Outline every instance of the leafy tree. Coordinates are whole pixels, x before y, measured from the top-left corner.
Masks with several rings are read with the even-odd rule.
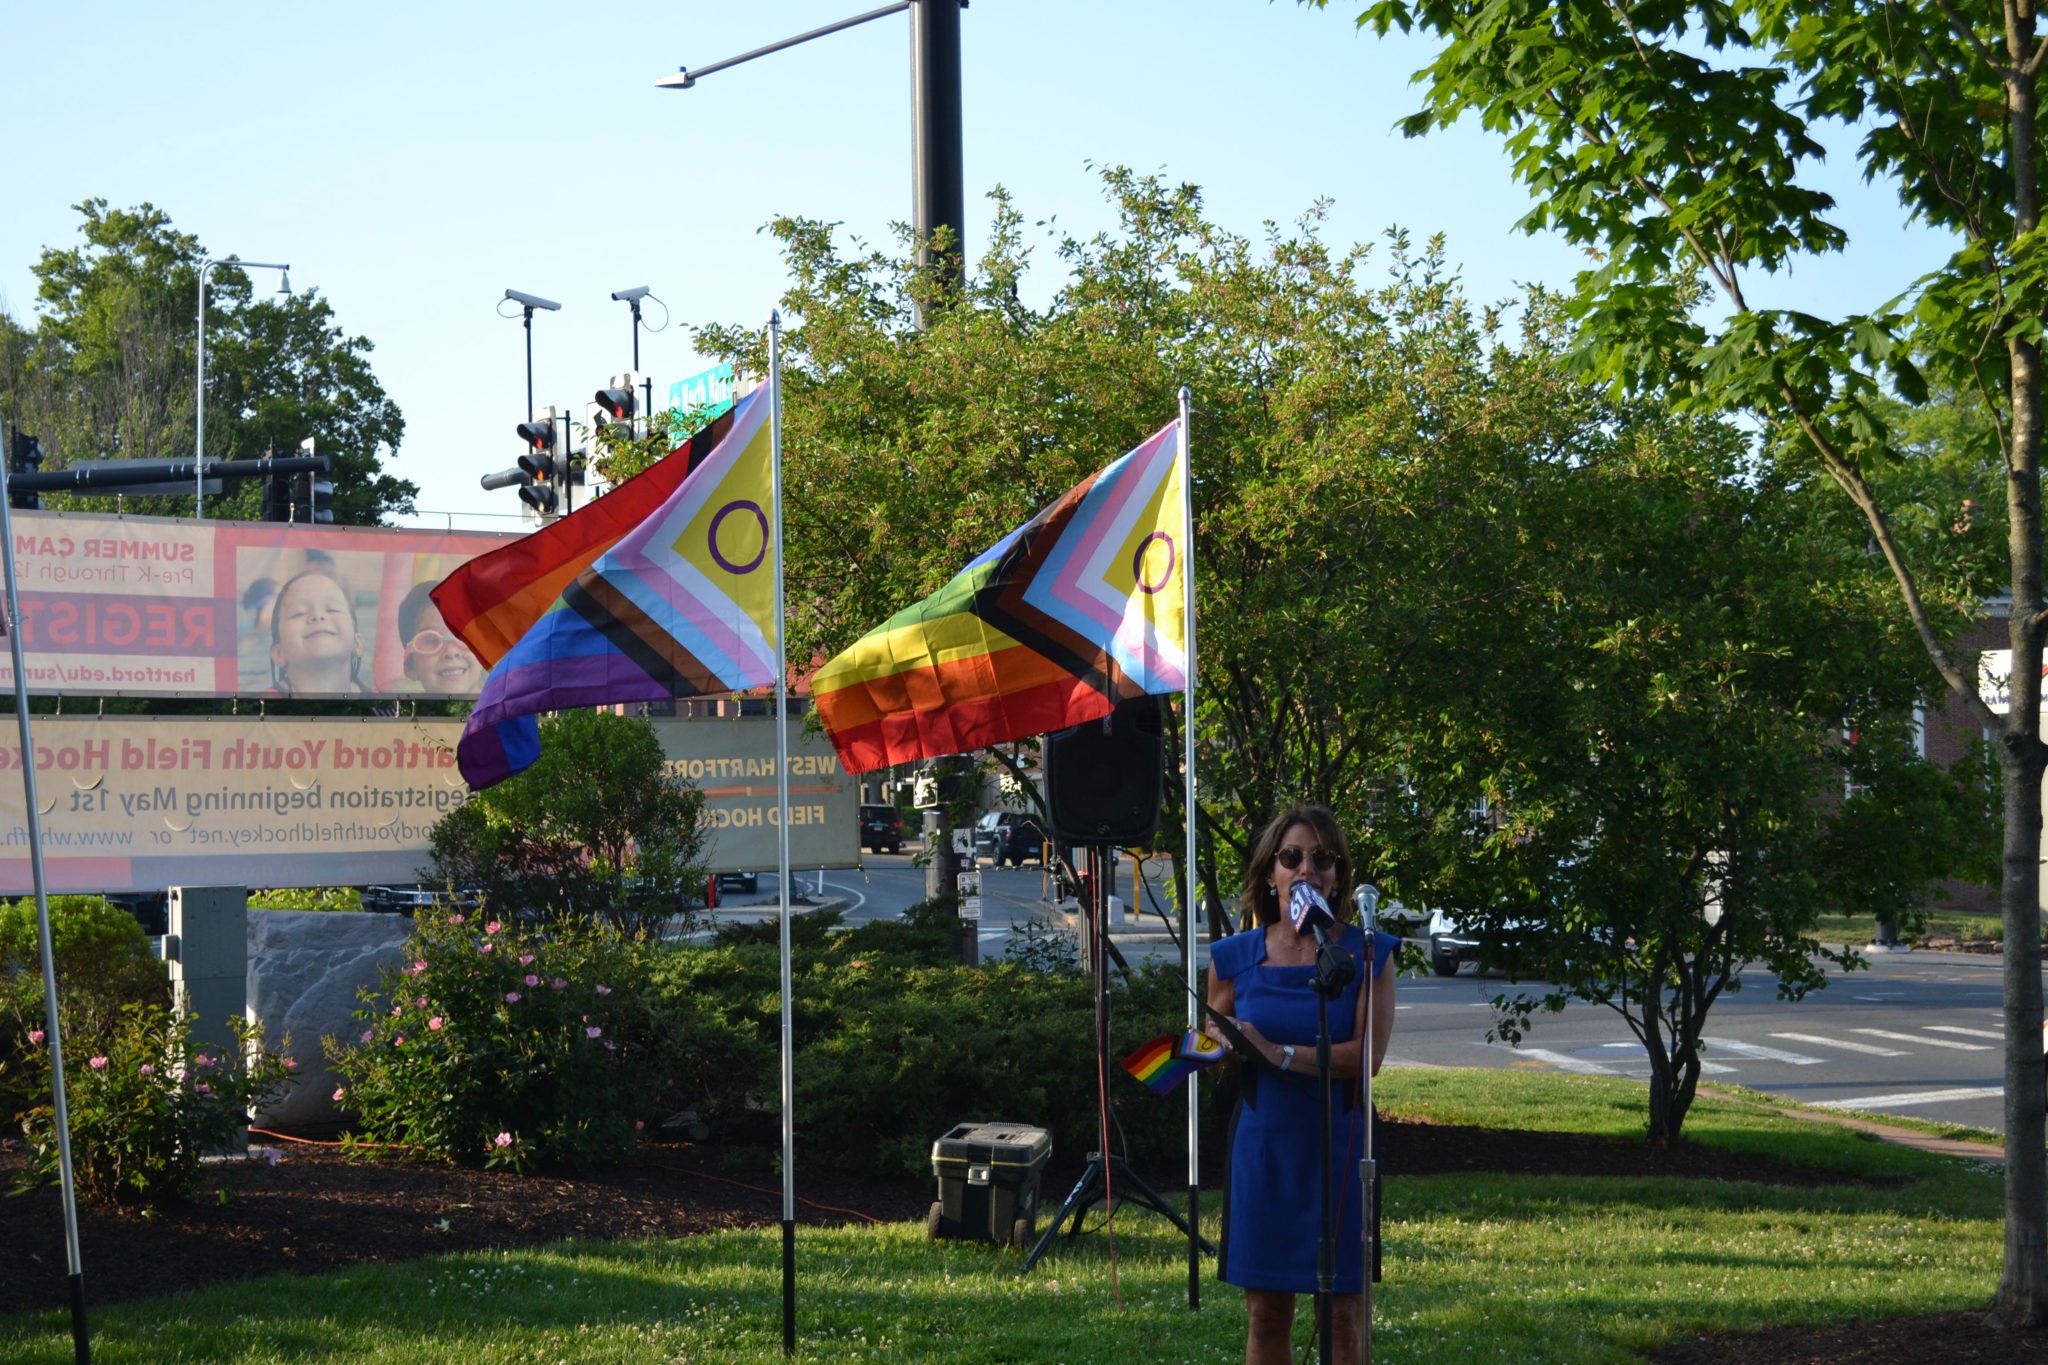
[[[935,586],[1034,510],[1167,420],[1179,381],[1193,387],[1202,689],[1197,720],[1211,895],[1230,882],[1250,832],[1297,798],[1329,802],[1358,834],[1361,869],[1407,899],[1476,907],[1499,922],[1568,900],[1580,928],[1603,916],[1613,942],[1638,942],[1629,1002],[1655,997],[1650,1047],[1673,1078],[1656,1115],[1662,1134],[1682,1125],[1691,1057],[1712,993],[1667,1021],[1662,991],[1674,970],[1731,972],[1753,951],[1801,962],[1839,822],[1810,807],[1841,788],[1841,726],[1893,723],[1921,679],[1871,600],[1873,561],[1811,527],[1825,505],[1769,518],[1749,483],[1776,475],[1723,426],[1605,397],[1567,372],[1565,330],[1551,299],[1532,297],[1512,331],[1500,311],[1468,307],[1438,244],[1391,239],[1382,282],[1365,283],[1371,252],[1326,248],[1315,215],[1259,248],[1204,221],[1196,191],[1111,171],[1118,230],[1057,247],[1071,280],[1042,311],[1018,302],[1028,258],[1016,213],[999,202],[996,239],[957,303],[914,330],[908,304],[925,284],[905,262],[881,253],[841,254],[822,224],[781,222],[793,276],[785,350],[785,447],[793,652],[828,653]],[[1739,848],[1797,872],[1797,885],[1724,887],[1712,853]],[[708,328],[708,346],[757,372],[766,362],[758,332]],[[1710,940],[1692,935],[1702,902],[1749,896]],[[1603,998],[1581,936],[1554,939],[1586,991]],[[1464,817],[1487,794],[1514,822],[1485,838]],[[1918,891],[1925,871],[1880,856],[1891,895]],[[1768,778],[1769,803],[1731,815],[1720,807]],[[1721,561],[1753,541],[1774,553],[1740,570]],[[1827,668],[1809,678],[1791,660],[1818,650]],[[1606,686],[1583,692],[1579,667],[1606,672]],[[1645,906],[1624,892],[1653,883],[1662,899]],[[1566,857],[1577,859],[1574,885],[1555,886]]]
[[[1827,526],[1826,507],[1787,488],[1783,476],[1716,421],[1627,422],[1613,447],[1568,464],[1531,460],[1521,503],[1504,510],[1495,532],[1532,548],[1520,581],[1540,591],[1515,612],[1521,640],[1495,654],[1460,693],[1461,707],[1395,738],[1418,803],[1402,838],[1423,879],[1507,958],[1512,971],[1557,983],[1546,995],[1500,995],[1500,1033],[1518,1041],[1535,1010],[1575,996],[1613,1008],[1644,1045],[1650,1062],[1649,1133],[1661,1143],[1678,1137],[1696,1090],[1708,1012],[1752,964],[1771,972],[1784,999],[1824,986],[1823,964],[1862,965],[1811,936],[1817,914],[1915,907],[1930,883],[1954,874],[1991,877],[1996,834],[1979,768],[1944,772],[1916,758],[1906,733],[1926,665],[1904,621],[1885,610],[1886,580],[1862,549]]]
[[[1421,79],[1425,106],[1402,125],[1416,135],[1470,113],[1501,135],[1536,202],[1524,221],[1601,251],[1572,298],[1589,371],[1626,389],[1668,395],[1694,410],[1753,413],[1783,442],[1800,447],[1852,504],[1889,568],[1909,617],[1948,689],[1999,742],[2004,802],[2003,882],[2008,1244],[1993,1311],[2012,1324],[2048,1323],[2048,1150],[2038,1038],[2042,1019],[2039,865],[2045,749],[2038,729],[2044,613],[2040,516],[2041,342],[2048,290],[2042,271],[2040,85],[2048,54],[2032,4],[1979,8],[1742,0],[1702,6],[1376,0],[1358,16],[1362,26],[1424,30],[1443,44]],[[1997,449],[2003,481],[2013,681],[2009,712],[1994,716],[1940,627],[1942,574],[1894,524],[1881,471],[1911,453],[1910,434],[1888,423],[1887,392],[1917,405],[1934,389],[1973,397],[1979,450]],[[1863,176],[1896,189],[1903,221],[1923,223],[1954,241],[1951,258],[1896,297],[1836,318],[1758,304],[1757,280],[1850,243],[1817,179],[1828,139],[1852,140]],[[1695,306],[1700,288],[1716,294],[1717,315]]]
[[[82,243],[66,249],[46,248],[36,266],[39,310],[32,326],[0,315],[0,403],[22,428],[42,436],[52,471],[77,460],[190,458],[193,450],[197,279],[207,254],[197,238],[174,230],[166,213],[146,203],[131,210],[110,209],[103,198],[79,203]],[[371,342],[341,330],[327,301],[312,292],[259,297],[244,272],[229,265],[210,272],[207,304],[207,454],[218,459],[294,453],[308,435],[332,458],[337,522],[371,524],[412,508],[416,485],[380,471],[380,450],[398,448],[405,423],[370,369]],[[255,519],[260,513],[261,485],[253,480],[232,488],[214,509],[222,515]],[[177,515],[188,511],[178,497],[126,499],[128,508]],[[47,495],[46,506],[100,506],[107,500]]]
[[[704,891],[700,791],[668,777],[659,740],[645,719],[581,710],[558,713],[542,722],[540,759],[522,773],[487,789],[442,817],[433,830],[431,876],[444,884],[477,890],[500,913],[533,917],[556,914],[603,919],[623,929],[653,928],[681,911]]]

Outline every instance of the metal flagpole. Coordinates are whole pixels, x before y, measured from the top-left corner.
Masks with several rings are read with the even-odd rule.
[[[780,891],[781,1081],[783,1204],[782,1213],[783,1345],[786,1356],[795,1350],[795,1256],[793,1119],[794,1113],[792,975],[787,717],[787,677],[783,575],[783,527],[781,493],[780,310],[769,319],[772,525],[775,607],[778,833],[778,879]]]
[[[1185,828],[1183,912],[1183,944],[1188,1001],[1188,1024],[1191,1031],[1201,1028],[1198,976],[1195,947],[1197,925],[1195,725],[1196,645],[1194,571],[1194,531],[1190,429],[1190,389],[1183,384],[1178,391],[1183,527],[1186,543],[1179,547],[1182,572],[1185,645],[1183,709],[1184,824]],[[1200,1262],[1199,1157],[1199,1076],[1198,1072],[1188,1077],[1187,1120],[1189,1210],[1188,1301],[1190,1309],[1199,1309]]]
[[[75,1360],[83,1365],[91,1359],[82,1283],[82,1262],[77,1219],[75,1178],[69,1132],[68,1109],[41,833],[38,793],[25,674],[6,460],[0,457],[0,569],[4,569],[6,627],[12,662],[33,885],[39,938],[47,1034],[53,1082],[54,1120],[57,1131]],[[4,450],[5,424],[0,421],[0,450]]]

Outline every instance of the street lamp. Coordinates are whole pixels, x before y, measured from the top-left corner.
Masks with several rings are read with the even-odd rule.
[[[913,144],[914,225],[920,265],[930,264],[930,242],[940,228],[949,229],[952,241],[948,258],[940,263],[942,277],[953,280],[964,246],[964,191],[960,14],[968,0],[900,0],[896,2],[700,68],[679,68],[678,73],[655,82],[658,88],[689,89],[702,77],[828,35],[907,10],[912,14]]]
[[[290,294],[288,264],[252,262],[230,257],[204,261],[199,272],[197,290],[197,349],[195,392],[195,519],[203,516],[205,465],[204,436],[204,389],[206,288],[208,276],[216,266],[231,265],[246,268],[277,269],[282,273],[278,293]]]
[[[531,323],[536,309],[559,311],[562,304],[535,295],[507,288],[501,301],[511,301],[520,305],[523,311],[523,323],[525,334],[527,392],[527,409],[530,416],[533,411],[534,397],[533,388],[531,342]]]
[[[631,311],[631,320],[633,358],[632,371],[636,376],[641,373],[639,350],[639,337],[643,325],[642,312],[642,300],[651,296],[651,288],[643,285],[615,291],[610,295],[613,300],[628,303]],[[647,389],[646,404],[647,418],[651,424],[652,412],[651,379],[643,379]],[[664,302],[663,307],[666,316],[667,310]],[[656,297],[657,304],[662,302]]]

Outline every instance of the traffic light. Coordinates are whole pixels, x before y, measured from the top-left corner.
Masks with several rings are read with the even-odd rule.
[[[597,391],[593,399],[592,414],[596,423],[608,433],[613,441],[623,442],[633,440],[637,434],[634,420],[638,410],[638,375],[630,372],[612,376],[608,386]]]
[[[262,511],[261,518],[266,523],[287,523],[293,520],[293,499],[292,476],[273,472],[264,476]]]
[[[544,516],[553,515],[559,503],[558,486],[561,480],[562,464],[557,452],[559,435],[555,407],[549,406],[540,410],[532,420],[518,425],[516,431],[528,448],[517,460],[524,477],[518,494],[521,500]]]
[[[292,512],[292,521],[310,524],[332,524],[334,519],[332,504],[334,484],[319,471],[307,471],[298,476]]]
[[[8,459],[8,471],[10,475],[30,474],[38,471],[44,460],[44,453],[39,438],[25,434],[17,429],[10,432]],[[40,510],[40,496],[37,491],[25,489],[20,490],[10,489],[10,506],[16,510]]]

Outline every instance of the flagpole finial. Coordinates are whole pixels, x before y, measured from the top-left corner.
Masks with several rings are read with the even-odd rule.
[[[770,314],[769,327],[779,329],[780,325],[780,316],[779,309],[773,309]]]
[[[1177,395],[1179,403],[1183,406],[1188,406],[1191,402],[1191,388],[1184,384],[1179,387]]]

